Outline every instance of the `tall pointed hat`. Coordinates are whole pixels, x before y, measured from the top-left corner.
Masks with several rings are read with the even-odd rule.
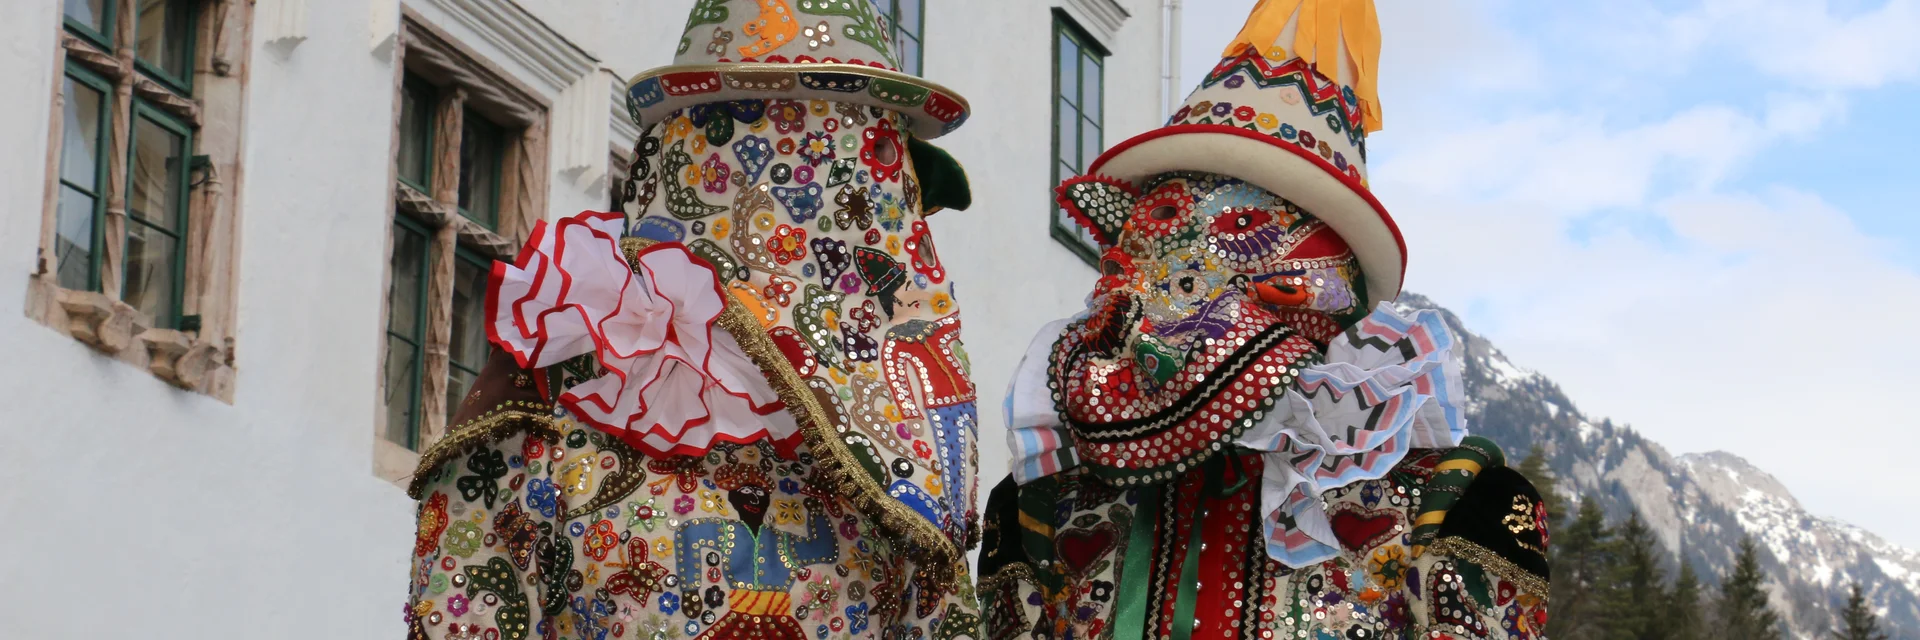
[[[1396,297],[1402,286],[1406,252],[1398,227],[1367,186],[1365,135],[1382,126],[1375,84],[1381,39],[1372,0],[1261,0],[1220,61],[1164,127],[1124,140],[1094,161],[1085,175],[1062,186],[1063,198],[1083,200],[1068,191],[1121,183],[1137,187],[1162,172],[1189,171],[1219,174],[1246,180],[1296,203],[1329,225],[1354,250],[1367,279],[1368,308]],[[1116,243],[1125,214],[1069,205],[1069,211],[1105,245]]]
[[[697,104],[758,99],[828,100],[880,107],[905,115],[908,132],[920,140],[934,139],[957,128],[968,118],[970,107],[964,98],[940,85],[900,72],[885,22],[876,15],[871,0],[696,0],[673,64],[641,73],[628,84],[628,107],[634,120],[643,130],[675,112]]]

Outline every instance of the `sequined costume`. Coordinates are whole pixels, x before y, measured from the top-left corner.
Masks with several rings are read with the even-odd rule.
[[[538,225],[514,263],[494,265],[487,309],[495,354],[444,438],[425,451],[411,490],[420,503],[407,617],[414,637],[439,639],[608,638],[927,638],[976,637],[979,620],[965,551],[977,543],[975,402],[952,289],[924,218],[943,209],[965,209],[971,196],[959,164],[928,142],[965,122],[968,104],[947,89],[897,71],[884,28],[866,2],[773,0],[754,7],[703,0],[695,5],[675,65],[641,74],[629,87],[628,108],[642,131],[620,212],[581,214]]]
[[[1120,143],[1058,189],[1059,203],[1102,248],[1102,277],[1083,314],[1042,328],[1015,374],[1006,404],[1012,473],[990,496],[980,571],[986,638],[1485,638],[1537,638],[1547,616],[1546,514],[1532,485],[1508,467],[1498,446],[1468,434],[1457,345],[1438,314],[1395,308],[1405,262],[1405,243],[1365,183],[1365,133],[1380,126],[1371,80],[1379,38],[1368,0],[1263,0],[1227,54],[1165,127]]]

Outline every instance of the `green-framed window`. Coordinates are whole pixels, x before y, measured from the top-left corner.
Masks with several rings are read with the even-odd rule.
[[[495,228],[498,220],[501,175],[507,135],[502,128],[470,108],[463,116],[459,155],[458,209],[466,217],[490,229]]]
[[[432,262],[432,234],[424,227],[405,216],[396,216],[394,224],[390,268],[391,278],[388,295],[387,350],[385,392],[387,412],[386,439],[414,450],[419,446],[422,421],[420,410],[429,313],[427,306]]]
[[[103,224],[108,196],[108,167],[113,89],[106,79],[78,65],[67,65],[63,84],[63,119],[58,170],[60,190],[56,204],[55,224],[54,267],[59,286],[73,290],[96,291],[100,289],[100,269]],[[74,2],[69,1],[69,13]]]
[[[132,134],[130,139],[127,184],[127,216],[121,300],[146,313],[159,328],[179,328],[184,284],[189,188],[189,165],[192,159],[192,131],[184,122],[137,99],[133,102]]]
[[[437,88],[427,81],[409,73],[404,78],[401,94],[401,109],[399,125],[400,144],[398,150],[399,178],[423,194],[430,194],[433,163],[434,113],[438,98]]]
[[[1052,186],[1068,178],[1080,175],[1104,150],[1103,129],[1104,60],[1108,53],[1068,17],[1056,10],[1054,16],[1053,152],[1052,173],[1053,181],[1047,196],[1052,201]],[[1090,265],[1099,263],[1097,243],[1089,233],[1073,222],[1065,211],[1055,203],[1051,207],[1051,235]]]
[[[66,28],[111,51],[111,38],[119,0],[64,0],[63,15]]]
[[[890,35],[899,56],[900,71],[919,76],[923,69],[924,54],[923,49],[925,21],[924,16],[925,0],[873,0],[880,12],[886,16],[891,27]]]
[[[133,46],[137,67],[145,74],[183,93],[191,90],[194,41],[196,37],[194,23],[195,0],[133,0],[134,39]]]
[[[492,261],[461,246],[456,253],[449,352],[449,378],[447,388],[447,408],[449,422],[477,377],[488,356],[489,344],[485,329],[487,318],[484,304]]]

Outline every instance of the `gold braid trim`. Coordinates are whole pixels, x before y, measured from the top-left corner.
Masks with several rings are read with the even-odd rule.
[[[979,578],[977,592],[995,592],[1006,586],[1006,582],[1025,581],[1030,584],[1037,584],[1037,579],[1032,566],[1024,562],[1019,562],[1006,565],[998,569],[993,575]]]
[[[827,480],[861,512],[876,522],[884,535],[907,542],[907,556],[916,563],[934,569],[934,583],[948,593],[956,589],[965,557],[945,534],[920,515],[887,495],[885,488],[871,478],[858,463],[839,435],[846,427],[831,424],[823,407],[750,311],[731,295],[724,295],[726,307],[716,323],[729,333],[762,371],[801,428],[805,440],[817,458]],[[640,251],[657,242],[640,238],[624,238],[620,244],[631,266]]]
[[[1455,536],[1441,539],[1433,544],[1428,550],[1435,553],[1453,556],[1480,566],[1498,577],[1512,582],[1524,591],[1535,594],[1544,602],[1549,601],[1549,581],[1522,568],[1494,552],[1464,538]]]
[[[523,431],[550,441],[557,441],[560,435],[558,429],[553,426],[550,407],[540,403],[520,401],[505,402],[467,422],[450,429],[449,433],[434,443],[422,454],[408,487],[408,494],[416,500],[422,500],[426,484],[440,466],[451,461],[472,448],[493,444]]]

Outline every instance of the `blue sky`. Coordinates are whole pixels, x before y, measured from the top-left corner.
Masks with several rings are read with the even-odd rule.
[[[1866,527],[1910,548],[1920,548],[1920,530],[1910,526],[1911,488],[1920,486],[1920,466],[1908,462],[1909,443],[1920,441],[1920,418],[1900,402],[1920,390],[1920,345],[1910,338],[1920,320],[1920,0],[1736,0],[1561,2],[1530,0],[1377,0],[1384,40],[1380,86],[1385,128],[1370,138],[1372,185],[1407,234],[1410,256],[1408,286],[1460,312],[1517,362],[1560,381],[1587,413],[1629,424],[1678,453],[1726,449],[1777,475],[1811,511]],[[1255,0],[1186,0],[1182,79],[1189,86],[1216,61],[1223,45],[1239,28]]]

